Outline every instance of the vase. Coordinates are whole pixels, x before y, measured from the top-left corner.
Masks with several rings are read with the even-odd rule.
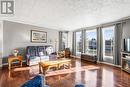
[[[17,53],[12,54],[15,56],[17,56]]]

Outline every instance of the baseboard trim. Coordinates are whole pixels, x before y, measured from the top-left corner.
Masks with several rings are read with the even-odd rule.
[[[96,63],[106,64],[107,65],[114,66],[120,68],[122,67],[120,65],[116,65],[104,62],[99,62],[99,61]]]

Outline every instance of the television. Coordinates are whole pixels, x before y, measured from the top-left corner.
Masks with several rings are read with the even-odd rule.
[[[124,38],[124,51],[130,53],[130,38],[126,38],[125,40]]]

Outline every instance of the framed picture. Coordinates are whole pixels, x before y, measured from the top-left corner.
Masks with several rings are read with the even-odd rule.
[[[47,41],[47,32],[34,30],[31,30],[31,42],[42,43],[46,43]]]

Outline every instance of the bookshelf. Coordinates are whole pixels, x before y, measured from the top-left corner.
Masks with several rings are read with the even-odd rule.
[[[129,73],[130,73],[130,53],[125,52],[121,52],[121,69]]]

